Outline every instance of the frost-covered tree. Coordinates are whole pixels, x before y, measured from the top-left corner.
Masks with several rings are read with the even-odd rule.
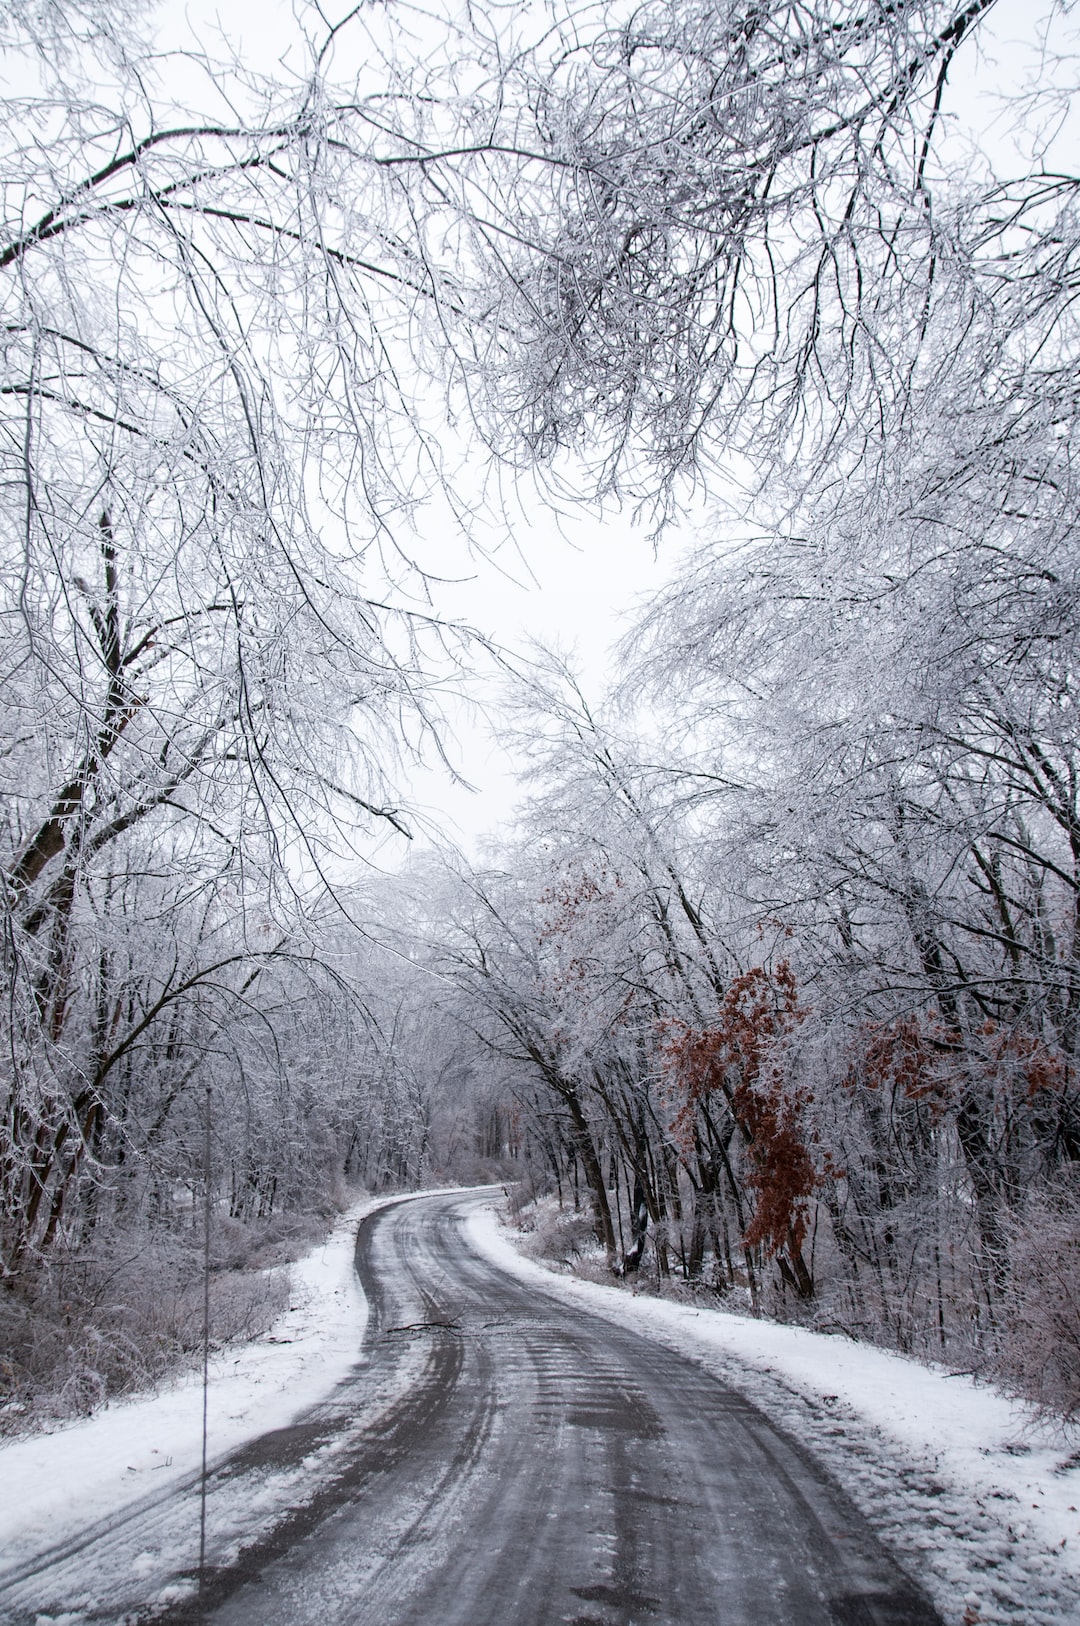
[[[342,882],[343,866],[380,831],[405,831],[388,786],[396,755],[431,729],[430,678],[455,653],[425,594],[423,567],[405,551],[408,506],[441,478],[433,444],[417,406],[416,309],[437,313],[447,279],[427,253],[424,229],[396,166],[419,175],[415,149],[384,130],[380,110],[395,70],[359,53],[334,83],[341,34],[310,12],[303,72],[271,81],[203,53],[156,58],[138,7],[55,5],[5,7],[0,42],[7,58],[0,271],[5,366],[0,405],[0,572],[5,1016],[2,1196],[7,1264],[55,1238],[71,1182],[102,1174],[101,1148],[124,1141],[115,1089],[132,1056],[156,1045],[149,1118],[192,1080],[193,1059],[272,960],[315,954],[308,897]],[[200,1038],[180,1043],[189,1015]]]
[[[752,482],[798,458],[820,471],[834,458],[837,438],[862,426],[871,460],[876,424],[900,410],[923,353],[923,335],[940,259],[951,252],[951,216],[935,195],[941,99],[956,51],[991,7],[922,0],[867,6],[835,0],[806,5],[660,1],[623,8],[575,8],[555,21],[539,46],[507,55],[501,90],[500,188],[474,230],[501,242],[500,330],[488,374],[495,444],[551,458],[582,447],[613,486],[653,494],[656,484],[725,464]]]

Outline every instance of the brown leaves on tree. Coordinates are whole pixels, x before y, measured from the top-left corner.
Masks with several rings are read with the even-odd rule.
[[[888,1091],[911,1101],[926,1102],[934,1119],[940,1119],[974,1081],[985,1087],[981,1092],[988,1101],[1022,1098],[1030,1101],[1043,1092],[1061,1090],[1066,1078],[1066,1063],[1062,1054],[1037,1036],[988,1019],[971,1031],[946,1026],[936,1014],[912,1014],[884,1022],[865,1023],[859,1033],[852,1060],[844,1077],[844,1087]]]
[[[689,1143],[697,1105],[713,1094],[722,1093],[746,1144],[746,1187],[755,1194],[754,1213],[743,1238],[748,1246],[762,1245],[772,1256],[784,1248],[798,1250],[806,1233],[809,1202],[825,1176],[816,1169],[803,1117],[814,1096],[809,1089],[789,1086],[783,1074],[783,1045],[808,1014],[798,1001],[794,972],[784,960],[773,971],[758,966],[731,982],[714,1027],[694,1028],[681,1023],[668,1024],[662,1052],[665,1071],[679,1105],[674,1122],[675,1132]]]

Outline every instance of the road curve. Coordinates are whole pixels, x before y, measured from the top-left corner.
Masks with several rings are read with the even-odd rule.
[[[80,1618],[247,1626],[731,1626],[940,1626],[940,1618],[878,1542],[866,1521],[816,1463],[744,1398],[687,1358],[522,1283],[470,1250],[461,1228],[471,1205],[485,1198],[456,1194],[403,1202],[369,1216],[359,1230],[355,1260],[371,1307],[364,1362],[326,1405],[217,1465],[214,1494],[280,1481],[310,1464],[312,1477],[270,1529],[247,1541],[213,1536],[201,1598],[147,1606],[115,1592]],[[101,1539],[138,1549],[147,1532],[111,1530]]]

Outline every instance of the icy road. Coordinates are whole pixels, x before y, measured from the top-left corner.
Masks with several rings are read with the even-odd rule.
[[[371,1306],[363,1361],[325,1404],[217,1463],[209,1487],[207,1564],[200,1597],[189,1557],[198,1486],[190,1482],[102,1524],[35,1563],[6,1592],[4,1621],[212,1621],[222,1626],[577,1626],[825,1626],[929,1626],[940,1618],[877,1541],[866,1521],[814,1462],[750,1403],[690,1360],[511,1277],[470,1247],[462,1225],[481,1195],[454,1194],[404,1202],[375,1212],[360,1227],[355,1260]],[[188,1532],[188,1563],[169,1577],[161,1568]]]

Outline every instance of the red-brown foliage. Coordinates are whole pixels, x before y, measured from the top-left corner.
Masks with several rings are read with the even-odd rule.
[[[1008,1079],[1019,1085],[1029,1101],[1042,1091],[1055,1091],[1061,1088],[1066,1079],[1066,1061],[1061,1053],[1048,1047],[1039,1036],[988,1021],[983,1024],[974,1037],[971,1048],[983,1067],[992,1070],[999,1077]]]
[[[715,1026],[703,1030],[670,1023],[662,1050],[666,1073],[679,1104],[673,1127],[685,1142],[690,1140],[696,1106],[711,1093],[722,1092],[747,1144],[746,1186],[755,1193],[755,1209],[744,1239],[749,1246],[761,1244],[773,1255],[786,1246],[798,1250],[806,1232],[809,1200],[824,1178],[816,1169],[801,1119],[814,1097],[808,1089],[787,1087],[782,1070],[781,1042],[792,1034],[807,1014],[798,1002],[795,978],[789,963],[784,960],[773,972],[758,966],[731,982]]]
[[[611,877],[604,870],[597,876],[583,869],[565,874],[539,894],[543,912],[538,938],[540,945],[551,944],[558,956],[558,963],[548,971],[549,984],[556,996],[579,995],[596,969],[597,932],[602,933],[612,920],[611,908],[624,884],[618,876]]]
[[[946,1071],[942,1066],[943,1056],[955,1046],[958,1036],[947,1031],[938,1024],[918,1015],[908,1015],[889,1022],[867,1022],[859,1032],[854,1054],[843,1081],[847,1089],[862,1087],[877,1091],[892,1091],[911,1101],[927,1101],[934,1116],[939,1116],[945,1109],[950,1092]]]
[[[960,1086],[979,1077],[985,1082],[989,1099],[1018,1091],[1029,1100],[1042,1091],[1060,1088],[1065,1076],[1065,1060],[1038,1037],[988,1020],[969,1033],[945,1027],[935,1015],[909,1015],[887,1022],[866,1024],[861,1030],[843,1083],[849,1088],[892,1089],[910,1101],[927,1101],[935,1117],[941,1117],[953,1101]]]

